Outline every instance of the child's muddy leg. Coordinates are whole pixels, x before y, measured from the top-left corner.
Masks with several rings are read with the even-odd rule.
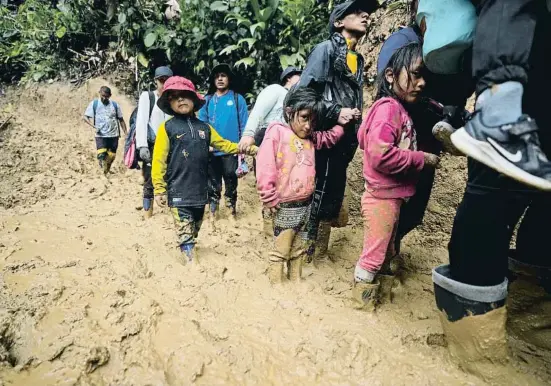
[[[272,284],[280,283],[286,280],[284,269],[291,255],[291,250],[296,233],[293,229],[285,229],[278,233],[274,238],[274,244],[272,249],[269,253],[269,258],[268,275]]]
[[[288,263],[288,269],[289,279],[292,281],[299,281],[302,277],[302,268],[305,256],[306,248],[304,241],[299,238],[300,237],[295,237],[291,250],[291,258]]]
[[[185,259],[186,263],[196,263],[198,262],[195,249],[196,240],[196,236],[198,233],[198,227],[201,226],[197,224],[196,217],[193,212],[193,208],[171,208],[171,210],[176,227],[179,245],[179,247]]]

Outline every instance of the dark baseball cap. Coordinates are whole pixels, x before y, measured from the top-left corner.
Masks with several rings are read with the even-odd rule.
[[[379,8],[379,2],[376,0],[356,0],[354,1],[350,1],[337,5],[333,10],[330,16],[329,25],[329,31],[331,34],[337,31],[334,26],[335,22],[342,19],[348,15],[360,10],[364,11],[370,14]]]
[[[293,66],[289,66],[281,73],[280,78],[280,83],[282,83],[289,77],[296,74],[300,75],[302,72],[303,71]]]
[[[169,67],[165,66],[161,66],[161,67],[156,68],[154,78],[156,79],[162,77],[171,77],[173,76],[173,72]]]

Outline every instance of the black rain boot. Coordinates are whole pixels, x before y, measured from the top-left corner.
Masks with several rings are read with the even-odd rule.
[[[507,310],[505,306],[508,281],[505,277],[501,284],[494,286],[475,286],[462,283],[451,279],[450,265],[443,265],[434,269],[432,273],[437,307],[440,311],[440,318],[444,334],[448,343],[449,352],[453,360],[463,369],[489,382],[508,383],[500,378],[506,374],[501,366],[508,363],[508,349],[506,328]]]

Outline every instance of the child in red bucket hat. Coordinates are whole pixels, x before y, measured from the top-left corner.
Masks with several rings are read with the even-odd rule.
[[[159,109],[174,117],[162,123],[158,130],[152,161],[152,177],[156,203],[160,206],[169,206],[173,215],[179,239],[179,247],[190,263],[196,260],[194,248],[203,218],[204,208],[207,203],[209,145],[228,154],[238,154],[238,145],[224,139],[208,124],[196,118],[195,113],[204,105],[204,98],[197,92],[193,83],[186,78],[175,76],[165,82],[162,95],[157,102]],[[252,146],[246,152],[255,155],[257,148]]]

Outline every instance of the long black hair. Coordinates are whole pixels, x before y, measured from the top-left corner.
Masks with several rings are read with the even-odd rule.
[[[387,69],[391,69],[394,75],[395,83],[398,82],[399,75],[402,69],[405,68],[408,74],[408,86],[411,79],[410,71],[412,67],[419,58],[422,58],[422,48],[420,44],[416,42],[411,42],[395,51],[384,70],[380,72],[377,78],[377,94],[376,99],[387,97],[398,98],[393,89],[393,85],[386,80],[385,73]]]
[[[323,99],[321,94],[310,88],[306,87],[293,87],[288,93],[283,103],[284,107],[283,115],[285,120],[288,124],[295,119],[296,115],[302,110],[311,110],[311,121],[315,122],[320,115],[322,108],[322,103]]]

